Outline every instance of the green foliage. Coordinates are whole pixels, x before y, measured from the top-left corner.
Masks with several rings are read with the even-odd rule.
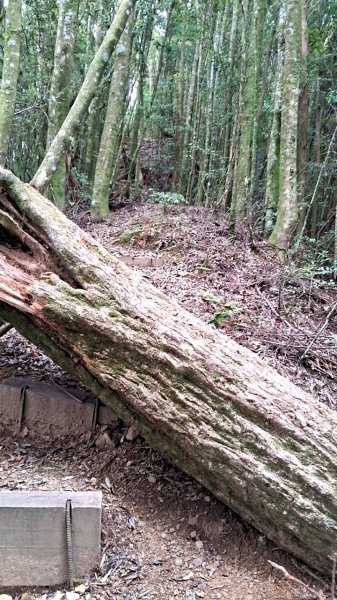
[[[141,225],[140,224],[136,224],[131,227],[124,230],[120,236],[118,241],[122,244],[127,245],[132,239],[136,233],[140,233],[143,229]]]
[[[243,308],[237,305],[235,301],[231,301],[224,304],[224,307],[228,307],[226,311],[216,312],[213,316],[208,322],[208,324],[213,324],[217,328],[219,328],[225,319],[232,317],[233,315],[242,313],[244,310]]]
[[[200,263],[196,265],[196,268],[201,271],[206,272],[211,272],[212,270],[212,268],[207,264],[202,264]]]
[[[162,204],[169,205],[187,205],[188,203],[186,199],[180,194],[172,192],[157,192],[153,191],[148,197],[149,202]]]
[[[302,243],[301,253],[299,257],[297,257],[297,264],[294,264],[289,267],[289,273],[294,273],[306,279],[321,279],[328,280],[333,277],[335,270],[335,266],[334,259],[331,252],[328,248],[333,245],[334,237],[334,232],[331,231],[324,236],[318,241],[312,238],[303,238]]]
[[[203,297],[212,302],[217,304],[221,304],[223,301],[223,299],[209,291],[202,291],[201,294]]]
[[[333,334],[326,339],[327,343],[334,346],[335,347],[337,347],[337,334]]]

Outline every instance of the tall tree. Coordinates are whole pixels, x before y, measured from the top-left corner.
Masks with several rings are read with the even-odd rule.
[[[245,58],[243,65],[244,77],[243,90],[242,113],[240,116],[240,131],[235,183],[234,193],[232,198],[231,215],[236,227],[240,229],[246,220],[247,214],[252,209],[247,205],[250,198],[252,158],[252,146],[257,107],[257,87],[261,57],[261,38],[266,7],[265,0],[254,0],[252,8],[252,15],[249,14],[249,3],[244,4],[245,11],[243,16],[245,24],[246,32],[245,38],[248,37],[249,41],[247,48],[243,48]]]
[[[107,217],[109,213],[109,196],[110,186],[116,164],[119,154],[123,120],[125,112],[126,95],[129,79],[129,68],[132,45],[132,38],[133,16],[131,16],[128,21],[116,49],[106,114],[96,165],[95,176],[92,195],[91,210],[92,214],[96,217],[101,218]]]
[[[6,164],[8,146],[12,127],[15,102],[20,66],[20,41],[22,10],[22,4],[21,0],[9,0],[7,4],[6,13],[6,20],[4,44],[4,53],[0,94],[0,167]]]
[[[297,224],[298,214],[298,194],[297,143],[298,135],[300,59],[301,19],[301,0],[286,0],[284,7],[286,13],[284,31],[285,38],[284,59],[282,86],[282,106],[280,140],[279,194],[276,223],[268,242],[276,249],[281,259],[284,260]]]
[[[280,156],[280,137],[281,115],[281,104],[282,82],[283,68],[284,58],[283,54],[284,50],[284,10],[279,10],[277,41],[277,50],[275,62],[275,72],[273,85],[272,108],[272,121],[267,156],[265,195],[265,210],[264,229],[266,234],[270,235],[275,224],[276,214],[279,195],[279,190],[280,182],[279,178]]]
[[[73,58],[76,30],[79,0],[58,0],[58,26],[55,44],[53,73],[51,81],[48,120],[47,148],[50,146],[66,117],[68,112],[72,95]],[[65,209],[66,167],[66,159],[64,156],[60,161],[52,177],[49,187],[48,194],[55,204],[61,209]]]
[[[308,67],[307,63],[308,43],[307,8],[307,0],[301,0],[301,18],[300,33],[301,37],[300,48],[300,81],[299,104],[298,142],[298,196],[299,212],[298,229],[300,232],[305,218],[306,210],[306,176],[307,150],[308,140],[307,136],[308,118]]]
[[[89,183],[89,188],[91,193],[95,170],[99,146],[101,129],[100,124],[100,115],[103,108],[103,93],[102,84],[97,89],[95,95],[90,104],[88,110],[87,129],[82,135],[86,137],[85,154],[85,160],[84,171]],[[94,24],[89,14],[87,47],[92,41],[96,53],[102,41],[104,35],[103,26],[103,1],[99,0]],[[88,69],[87,60],[86,62],[86,73]]]

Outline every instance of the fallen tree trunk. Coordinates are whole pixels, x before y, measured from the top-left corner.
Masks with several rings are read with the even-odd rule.
[[[0,315],[65,369],[73,374],[125,420],[137,424],[142,435],[169,460],[203,484],[232,509],[278,544],[322,572],[330,573],[331,559],[337,550],[337,415],[281,376],[256,355],[190,314],[153,287],[142,275],[131,270],[112,256],[89,236],[70,221],[32,187],[22,183],[9,172],[0,168],[0,306]]]

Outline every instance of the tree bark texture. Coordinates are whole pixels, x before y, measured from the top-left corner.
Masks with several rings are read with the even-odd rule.
[[[5,166],[7,158],[8,145],[12,126],[20,65],[20,38],[21,28],[22,6],[21,0],[10,0],[7,7],[6,12],[5,46],[3,50],[3,56],[2,77],[0,91],[0,166]]]
[[[58,132],[68,113],[72,94],[72,79],[74,47],[77,24],[78,4],[79,0],[59,0],[58,5],[59,12],[57,33],[55,43],[53,72],[51,82],[49,102],[48,119],[47,149],[49,147]],[[66,160],[65,157],[60,162],[52,178],[48,191],[48,195],[60,209],[65,209],[66,173]]]
[[[283,55],[283,40],[284,18],[284,11],[280,10],[279,13],[277,39],[278,37],[276,64],[275,69],[275,77],[273,95],[273,114],[269,142],[267,158],[267,171],[265,197],[265,206],[266,210],[265,217],[265,233],[271,235],[275,223],[279,194],[279,190],[280,182],[279,178],[280,158],[280,137],[282,80],[284,56]]]
[[[109,216],[109,192],[116,161],[118,160],[120,137],[125,110],[127,89],[129,78],[129,66],[131,59],[133,16],[131,16],[128,21],[115,51],[115,59],[109,93],[108,103],[102,135],[96,165],[91,206],[91,213],[98,218],[105,218]]]
[[[289,0],[283,4],[286,11],[284,32],[285,38],[283,75],[281,103],[282,109],[281,114],[279,174],[279,196],[276,221],[274,228],[269,238],[269,243],[278,251],[280,259],[284,260],[287,251],[296,228],[298,217],[298,205],[297,152],[299,107],[298,109],[300,73],[300,40],[301,18],[301,5],[300,0]]]
[[[140,433],[170,461],[194,477],[232,509],[278,544],[323,573],[330,573],[331,561],[337,550],[337,414],[273,370],[261,358],[190,314],[149,283],[141,274],[130,270],[62,214],[54,205],[31,186],[23,183],[7,170],[0,169],[0,315],[96,394],[126,421],[138,425]]]

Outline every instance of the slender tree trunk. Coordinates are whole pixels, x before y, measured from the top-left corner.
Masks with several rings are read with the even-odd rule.
[[[75,39],[77,24],[77,17],[79,0],[59,0],[58,5],[59,9],[58,24],[55,46],[53,71],[51,83],[48,116],[47,149],[50,146],[66,117],[68,113],[72,94],[73,59]],[[55,172],[52,177],[48,190],[48,196],[62,211],[65,207],[66,179],[66,157],[60,160]]]
[[[97,87],[112,53],[116,46],[123,31],[132,9],[137,0],[122,0],[114,19],[106,35],[90,66],[84,81],[76,99],[59,131],[53,141],[47,152],[45,157],[37,172],[30,183],[39,190],[44,190],[49,183],[59,163],[70,143],[78,127],[94,96]]]
[[[91,213],[96,217],[101,219],[109,215],[109,191],[116,160],[118,160],[120,143],[121,128],[125,111],[125,102],[127,89],[129,78],[129,68],[132,45],[132,37],[133,17],[131,16],[128,21],[116,49],[108,102],[104,126],[102,134],[96,166],[91,207]]]
[[[3,61],[2,76],[0,91],[0,166],[5,166],[7,159],[7,155],[8,147],[12,126],[20,64],[20,41],[22,4],[21,0],[9,0],[6,11],[6,20]]]
[[[224,170],[225,176],[224,189],[228,190],[231,185],[231,171],[230,167],[231,163],[231,158],[232,140],[230,136],[230,131],[234,129],[235,118],[233,116],[233,108],[234,104],[233,99],[234,94],[233,93],[234,61],[235,53],[235,43],[237,35],[238,23],[238,0],[233,0],[233,4],[230,35],[229,40],[228,61],[228,65],[226,77],[226,82],[224,106],[225,123],[224,144],[224,154],[223,158],[224,162]],[[222,208],[225,209],[228,198],[228,192],[224,193],[221,202]]]
[[[205,83],[205,89],[204,94],[206,98],[206,107],[205,122],[203,130],[204,142],[202,148],[200,160],[198,181],[196,195],[196,201],[197,205],[201,206],[205,203],[207,204],[207,180],[209,176],[209,167],[211,147],[211,143],[213,116],[214,88],[215,82],[215,40],[217,16],[217,6],[210,5],[204,17],[208,24],[208,36],[207,45],[204,51],[203,58],[206,64]]]
[[[315,126],[315,156],[316,162],[317,172],[319,172],[321,163],[321,137],[322,115],[321,102],[320,77],[321,76],[317,75],[316,88],[316,102],[317,108]],[[316,239],[317,230],[318,210],[317,195],[312,204],[311,210],[310,225],[310,234],[312,239]]]
[[[265,82],[261,77],[261,69],[263,54],[263,42],[267,9],[267,4],[266,0],[259,0],[256,5],[255,36],[254,44],[255,48],[254,54],[255,88],[255,97],[253,119],[251,147],[250,177],[248,194],[247,195],[247,219],[250,227],[253,227],[252,216],[256,181],[256,176],[258,137],[259,122],[266,89]],[[270,46],[267,50],[265,61],[268,67],[269,57],[272,46],[273,33],[272,31]]]
[[[86,139],[85,164],[84,169],[88,182],[90,191],[92,191],[98,152],[99,148],[101,129],[100,125],[101,121],[101,113],[103,109],[102,89],[99,85],[88,109],[88,113]],[[103,39],[103,4],[100,0],[99,7],[99,11],[97,19],[94,25],[91,25],[93,41],[95,52],[97,52]]]
[[[260,69],[262,46],[261,42],[266,9],[265,0],[254,0],[252,11],[250,28],[248,24],[248,4],[246,10],[245,17],[247,32],[250,36],[244,68],[245,73],[243,89],[243,106],[240,131],[240,139],[238,153],[235,192],[232,199],[231,215],[236,229],[241,230],[243,226],[247,226],[247,219],[251,213],[252,191],[252,165],[254,161],[253,173],[255,176],[255,165],[257,122],[258,80]]]
[[[279,173],[280,163],[280,138],[281,116],[281,100],[283,71],[284,53],[283,42],[284,20],[284,9],[281,7],[279,14],[278,34],[277,55],[275,74],[272,123],[269,141],[267,160],[267,173],[265,195],[265,221],[264,226],[266,235],[270,235],[275,224],[280,185]]]
[[[190,165],[191,151],[190,145],[192,132],[193,117],[195,109],[195,101],[197,90],[198,74],[201,55],[201,41],[199,40],[195,47],[191,73],[187,98],[185,113],[184,133],[182,151],[182,161],[180,169],[180,188],[179,190],[181,194],[185,195],[187,191],[188,179],[188,174]]]
[[[145,278],[127,268],[67,218],[49,201],[27,184],[23,184],[8,171],[0,168],[0,217],[3,234],[0,243],[0,317],[14,325],[24,335],[94,392],[126,421],[133,422],[143,436],[169,460],[197,479],[232,509],[282,547],[292,552],[315,569],[330,575],[332,559],[337,553],[337,505],[336,482],[337,447],[337,416],[335,412],[282,377],[260,357],[194,317],[153,287]]]
[[[152,10],[148,17],[145,29],[143,34],[139,51],[139,65],[137,93],[137,99],[134,111],[134,116],[132,126],[131,144],[130,153],[130,166],[128,176],[127,196],[130,194],[131,182],[134,181],[135,185],[135,192],[137,193],[139,189],[141,181],[140,158],[140,152],[145,130],[146,109],[145,104],[145,89],[147,70],[148,55],[152,37],[153,29],[154,11]]]
[[[194,202],[195,185],[197,178],[197,172],[198,162],[197,158],[198,154],[198,148],[200,140],[199,134],[201,123],[201,112],[202,108],[201,95],[201,87],[202,70],[203,40],[202,38],[201,47],[201,54],[198,67],[194,103],[191,137],[190,142],[190,154],[189,169],[186,194],[186,200],[190,203]]]
[[[173,189],[180,190],[181,180],[181,166],[183,158],[183,133],[184,111],[185,85],[185,32],[183,32],[183,38],[180,44],[180,52],[179,69],[177,89],[177,100],[175,124],[175,143],[173,163],[173,174],[172,185]]]
[[[244,102],[245,80],[247,64],[247,44],[248,10],[249,4],[248,0],[243,0],[240,4],[240,9],[242,14],[241,25],[241,55],[240,64],[239,87],[237,105],[235,112],[235,119],[232,131],[231,139],[230,158],[230,171],[233,175],[232,180],[232,191],[230,211],[230,222],[233,227],[240,222],[241,207],[240,202],[238,203],[238,199],[240,195],[237,189],[240,178],[240,174],[238,170],[239,166],[239,151],[241,144],[240,135],[242,130],[241,123],[242,117],[244,110]],[[226,183],[224,198],[224,205],[226,205],[229,192],[229,188]],[[245,180],[242,184],[246,185]]]
[[[231,207],[231,220],[237,230],[241,230],[246,223],[247,199],[250,181],[250,172],[251,142],[256,99],[256,75],[254,65],[256,49],[256,29],[255,25],[257,5],[257,0],[254,0],[251,18],[249,15],[249,4],[247,1],[243,4],[244,10],[244,21],[242,25],[245,29],[245,34],[243,44],[243,57],[242,110],[240,116],[240,131],[238,152],[236,170],[235,184]],[[250,41],[246,48],[246,41],[247,37]]]
[[[299,74],[301,10],[301,0],[288,0],[285,4],[286,9],[285,26],[285,50],[282,93],[282,108],[280,142],[280,168],[279,172],[280,182],[276,223],[268,242],[278,251],[280,259],[284,260],[297,224],[298,212],[297,146],[298,126]]]
[[[308,41],[307,10],[307,0],[301,0],[301,39],[300,62],[300,82],[299,105],[298,140],[298,196],[299,214],[297,230],[301,232],[306,213],[306,183],[307,145],[308,108],[308,82],[307,63]]]

